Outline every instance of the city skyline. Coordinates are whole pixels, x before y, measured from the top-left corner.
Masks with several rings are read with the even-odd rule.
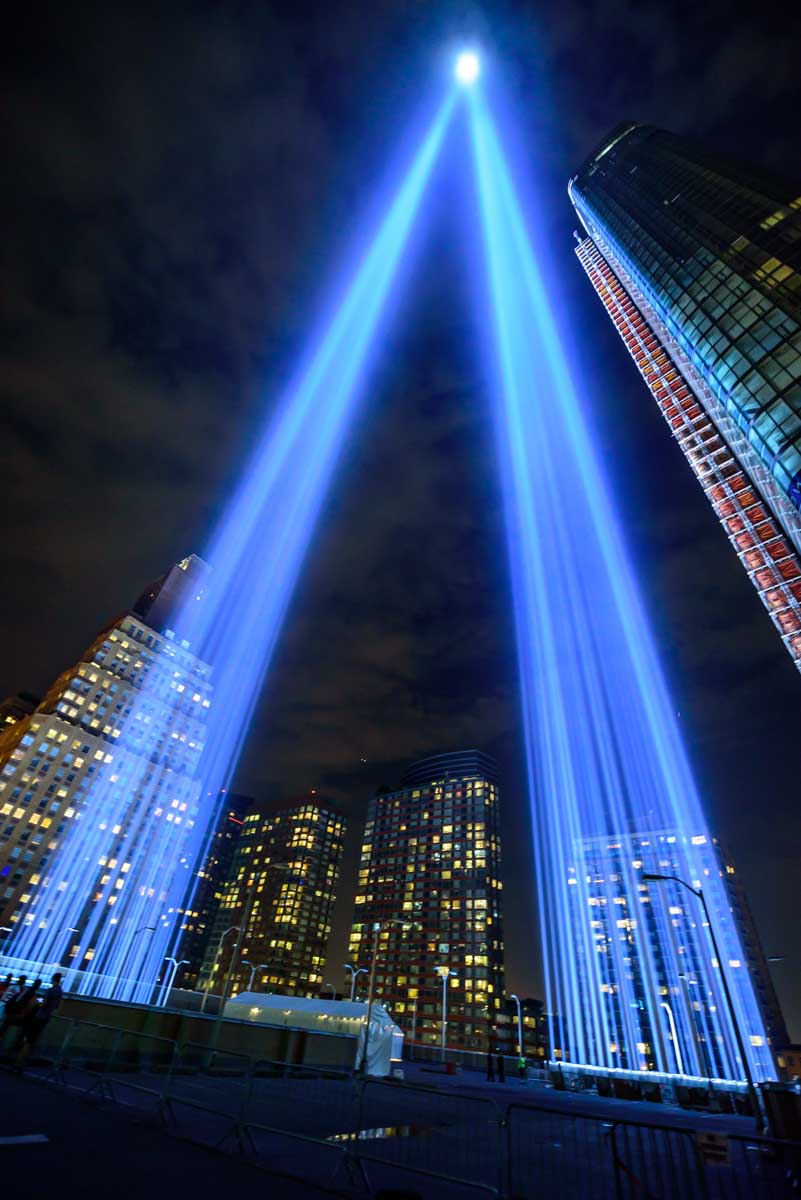
[[[376,769],[389,775],[392,761],[392,754],[397,753],[398,760],[414,757],[414,753],[416,749],[422,749],[422,746],[415,745],[416,742],[422,742],[423,738],[427,743],[425,750],[432,748],[432,743],[441,745],[454,744],[462,744],[474,742],[475,737],[467,737],[447,738],[441,736],[441,730],[436,731],[435,737],[430,736],[430,731],[426,728],[426,732],[422,733],[420,727],[426,727],[426,722],[423,715],[424,709],[433,701],[427,700],[423,702],[423,713],[418,713],[416,717],[416,723],[417,727],[412,730],[411,722],[403,727],[398,732],[398,736],[402,739],[400,743],[410,747],[407,749],[394,751],[388,744],[385,738],[383,743],[379,737],[373,732],[369,733],[369,738],[374,745],[383,746],[386,757],[382,760],[379,754],[379,767],[373,767],[373,759],[378,756],[373,753],[372,745],[366,745],[362,748],[358,745],[360,737],[359,732],[352,734],[348,750],[350,757],[350,783],[347,778],[348,772],[344,772],[343,767],[343,754],[342,750],[338,752],[329,745],[326,745],[324,737],[320,744],[324,748],[320,755],[328,761],[335,763],[335,767],[326,769],[335,777],[335,781],[338,787],[345,791],[354,791],[353,780],[361,764],[357,761],[363,756],[359,754],[359,749],[364,749],[368,752],[362,757],[367,757],[371,761],[364,765],[370,770]],[[426,689],[426,679],[420,678],[420,690],[424,692],[428,691],[429,696],[433,692],[435,707],[439,702],[439,693],[442,689],[440,683],[440,689]],[[292,647],[290,643],[289,651],[284,661],[290,665],[293,660],[293,654],[297,654],[297,639]],[[10,688],[12,690],[28,684],[28,680],[20,678],[14,678]],[[498,725],[495,725],[495,730],[493,736],[489,740],[489,744],[492,745],[493,741],[506,736],[506,734],[499,733]],[[324,653],[320,655],[321,664],[326,665],[326,662],[330,662],[330,654],[324,649]],[[454,718],[453,713],[449,716],[445,713],[445,725],[449,718],[454,724],[458,724],[458,718]],[[289,731],[293,730],[293,722],[289,721],[284,721],[284,728],[289,728]],[[292,671],[290,666],[289,670],[284,672],[284,679],[291,678]],[[292,782],[288,782],[287,786],[292,790],[296,790],[297,785]],[[481,710],[479,708],[473,720],[480,720]],[[280,693],[282,689],[281,683],[277,683],[277,689]],[[38,680],[34,679],[29,685],[36,686]],[[508,709],[508,697],[504,697],[504,702]],[[271,761],[279,761],[279,757],[273,756]],[[251,767],[245,769],[253,770],[252,763],[253,761],[253,755],[251,758]],[[441,714],[438,718],[441,726],[442,722]],[[782,947],[773,947],[773,949],[784,949],[783,945]],[[353,556],[351,556],[348,562],[353,562]],[[308,761],[308,753],[305,751],[306,760]],[[508,751],[501,747],[505,755]],[[296,765],[293,770],[301,770]],[[291,697],[291,692],[288,692],[287,698]],[[323,570],[323,563],[318,570]],[[682,710],[686,704],[681,703]],[[314,612],[312,608],[306,612]],[[479,675],[481,672],[481,666],[478,670]],[[588,313],[592,310],[588,306]],[[306,679],[310,678],[306,672]],[[484,688],[484,695],[486,695],[486,688]],[[595,318],[600,321],[600,316]],[[297,696],[297,692],[295,688],[295,696]],[[492,689],[490,689],[490,695],[492,695]],[[317,768],[315,768],[315,774],[317,774]],[[337,780],[337,772],[340,776]],[[514,853],[514,847],[512,847],[512,853]],[[269,754],[264,757],[270,758]],[[319,681],[321,683],[325,677]],[[719,820],[714,823],[719,824]],[[521,943],[524,938],[520,938]],[[514,775],[514,769],[511,774]],[[477,695],[481,695],[480,691]],[[345,778],[341,778],[344,774]],[[317,778],[313,781],[317,782]]]

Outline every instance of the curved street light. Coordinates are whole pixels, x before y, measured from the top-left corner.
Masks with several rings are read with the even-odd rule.
[[[159,1003],[162,1007],[166,1006],[167,1001],[173,987],[176,976],[180,967],[184,965],[188,965],[190,960],[178,960],[171,956],[167,956],[164,961],[172,964],[169,979],[162,989],[162,995]]]
[[[367,974],[368,972],[367,968],[358,968],[349,963],[343,964],[345,970],[351,972],[350,999],[353,1003],[355,999],[355,993],[357,977],[363,973]]]
[[[719,951],[708,907],[702,889],[693,887],[690,883],[673,874],[643,873],[642,877],[643,881],[658,883],[672,881],[683,887],[690,892],[701,902],[715,959],[719,966],[721,981],[737,1046],[745,1073],[749,1097],[757,1125],[761,1124],[761,1109],[731,993],[723,960]]]

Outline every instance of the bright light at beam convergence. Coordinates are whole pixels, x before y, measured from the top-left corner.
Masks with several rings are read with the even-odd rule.
[[[473,84],[477,78],[480,72],[480,61],[477,54],[471,51],[464,51],[458,55],[455,65],[455,76],[458,82],[464,86],[469,86]]]

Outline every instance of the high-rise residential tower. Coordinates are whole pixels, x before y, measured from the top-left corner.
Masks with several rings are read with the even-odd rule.
[[[447,1045],[486,1050],[504,1001],[504,954],[500,868],[499,795],[497,765],[488,755],[473,750],[435,755],[410,766],[397,790],[379,792],[369,801],[349,952],[352,964],[369,969],[377,931],[378,956],[375,967],[375,998],[390,1005],[394,1018],[418,1041],[439,1044],[442,1033],[442,972],[453,971],[446,981]]]
[[[252,978],[254,989],[303,996],[319,995],[347,824],[335,807],[312,792],[273,812],[251,811],[246,817],[207,947],[201,974],[201,987],[210,992],[232,996],[250,988]]]
[[[149,624],[133,609],[118,617],[99,633],[78,662],[61,674],[35,709],[0,733],[0,921],[14,930],[4,949],[22,962],[60,962],[90,975],[74,977],[69,986],[118,994],[126,979],[142,980],[143,996],[149,998],[162,961],[147,961],[156,927],[173,930],[178,915],[166,905],[167,888],[191,868],[183,853],[199,813],[199,784],[195,777],[211,695],[210,668],[173,636],[166,607],[156,625]],[[193,555],[173,568],[197,594],[208,568]]]
[[[647,125],[625,124],[612,131],[569,183],[569,194],[590,237],[578,240],[577,255],[703,488],[796,665],[801,669],[801,186],[721,158],[693,142]]]

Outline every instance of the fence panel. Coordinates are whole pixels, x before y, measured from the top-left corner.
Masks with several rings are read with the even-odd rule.
[[[369,1078],[363,1085],[358,1131],[346,1137],[360,1161],[378,1163],[416,1173],[497,1194],[500,1190],[502,1163],[502,1122],[500,1110],[492,1100]]]
[[[620,1200],[640,1200],[644,1195],[656,1200],[705,1200],[707,1189],[704,1162],[693,1131],[641,1123],[615,1122],[611,1134],[611,1144]]]
[[[559,1196],[561,1200],[583,1200],[591,1195],[594,1200],[618,1200],[618,1194],[612,1144],[612,1122],[578,1116],[566,1112],[516,1103],[509,1106],[506,1113],[506,1139],[508,1170],[508,1192],[512,1196],[534,1200],[546,1196]]]
[[[255,1064],[247,1112],[247,1121],[325,1140],[335,1135],[349,1133],[357,1129],[358,1111],[358,1083],[350,1074],[334,1070],[321,1070],[262,1060]]]
[[[168,1070],[163,1095],[175,1114],[177,1104],[182,1103],[193,1107],[200,1111],[216,1112],[223,1116],[238,1120],[244,1116],[249,1101],[254,1061],[249,1055],[229,1050],[217,1050],[201,1043],[185,1042],[177,1046]]]
[[[801,1193],[801,1144],[769,1138],[747,1138],[740,1135],[717,1136],[717,1146],[711,1146],[703,1134],[698,1134],[699,1140],[704,1147],[705,1173],[710,1200],[797,1200]]]

